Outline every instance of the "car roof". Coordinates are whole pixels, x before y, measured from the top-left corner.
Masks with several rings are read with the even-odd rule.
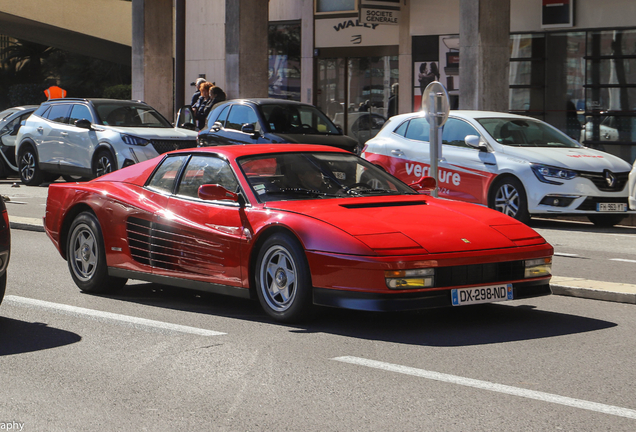
[[[144,104],[142,105],[147,105],[144,101],[138,100],[125,100],[119,99],[97,98],[59,98],[55,99],[51,99],[43,103],[43,105],[53,103],[68,103],[87,102],[100,104],[113,103],[133,105]]]
[[[449,110],[449,116],[469,119],[492,118],[506,118],[529,119],[537,120],[531,117],[508,113],[491,111],[471,110]],[[391,117],[391,120],[396,121],[401,121],[419,116],[424,116],[427,114],[423,111],[419,111],[406,114],[402,114]]]
[[[273,153],[298,152],[338,152],[340,153],[353,154],[345,150],[330,146],[325,145],[305,144],[251,144],[247,145],[236,145],[218,146],[202,147],[194,149],[184,149],[171,152],[169,154],[186,153],[219,153],[229,158],[235,158],[244,156]]]
[[[268,105],[272,104],[285,105],[308,106],[315,106],[313,105],[297,101],[283,99],[269,98],[243,98],[241,99],[234,99],[225,101],[222,103],[252,103],[258,105]]]

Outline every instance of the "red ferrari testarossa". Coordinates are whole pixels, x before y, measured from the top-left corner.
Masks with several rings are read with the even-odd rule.
[[[552,247],[533,229],[497,211],[476,205],[430,197],[413,190],[432,185],[428,177],[410,187],[372,164],[348,152],[327,146],[297,145],[252,145],[199,148],[168,153],[85,183],[56,183],[49,186],[44,229],[66,261],[76,285],[84,292],[107,293],[123,288],[128,278],[249,298],[257,298],[265,311],[276,320],[290,322],[310,317],[315,305],[378,311],[395,311],[511,300],[550,294]]]

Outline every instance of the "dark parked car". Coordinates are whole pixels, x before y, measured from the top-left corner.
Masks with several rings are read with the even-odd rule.
[[[358,154],[361,147],[357,140],[347,136],[323,113],[313,105],[293,101],[274,99],[239,99],[222,102],[215,106],[208,117],[206,125],[198,134],[198,146],[209,146],[233,144],[251,144],[298,143],[331,145]]]
[[[7,278],[7,268],[10,256],[10,247],[11,241],[9,221],[6,207],[2,198],[0,198],[0,302],[1,304],[5,293]]]

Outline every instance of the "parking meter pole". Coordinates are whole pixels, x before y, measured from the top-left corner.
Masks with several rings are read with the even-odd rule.
[[[430,158],[429,176],[433,177],[436,182],[436,187],[431,191],[431,195],[438,198],[438,174],[439,148],[438,143],[439,141],[440,129],[437,124],[437,94],[431,92],[429,95],[429,107],[434,107],[434,110],[431,114],[429,122],[430,131],[429,134],[430,135],[429,142],[430,148],[429,152]]]
[[[438,197],[439,189],[438,163],[441,158],[442,140],[442,129],[449,115],[449,101],[448,94],[445,88],[441,83],[434,81],[427,86],[422,97],[422,110],[424,111],[430,127],[429,138],[429,144],[430,148],[429,153],[430,159],[429,176],[434,178],[436,183],[435,189],[431,191],[431,196]]]

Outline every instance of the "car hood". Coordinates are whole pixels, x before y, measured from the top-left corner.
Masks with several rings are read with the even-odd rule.
[[[630,171],[631,167],[627,162],[613,155],[600,151],[588,148],[575,148],[515,147],[507,146],[503,148],[502,153],[517,158],[523,159],[533,163],[539,163],[562,168],[566,168],[579,171],[601,172],[606,169],[616,172]]]
[[[545,240],[530,227],[498,212],[481,206],[453,201],[417,196],[355,198],[274,202],[269,202],[264,206],[268,209],[299,213],[332,225],[350,234],[376,252],[410,254],[423,253],[422,249],[430,253],[446,253],[508,248],[527,245],[544,244]]]
[[[180,140],[178,139],[187,140],[196,139],[197,135],[197,132],[181,128],[144,128],[122,127],[99,125],[98,127],[120,133],[142,137],[148,139],[162,139],[166,140],[169,139]]]
[[[281,143],[289,143],[312,144],[327,145],[339,147],[345,149],[352,149],[359,143],[352,138],[345,135],[335,135],[313,134],[276,134],[276,136]]]

